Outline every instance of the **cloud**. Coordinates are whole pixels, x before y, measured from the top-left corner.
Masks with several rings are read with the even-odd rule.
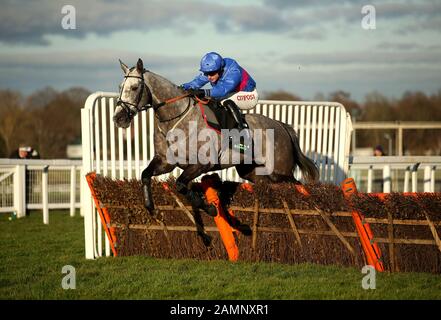
[[[298,0],[294,1],[290,0],[264,0],[265,5],[283,9],[288,8],[299,7],[297,8],[308,7],[327,6],[330,5],[335,4],[335,0]],[[339,2],[340,7],[341,6],[348,3],[351,4],[357,3],[362,4],[366,4],[366,0],[344,0]]]
[[[427,31],[434,32],[440,36],[441,26],[441,14],[437,15],[426,17],[420,17],[404,24],[398,28],[395,29],[395,33],[401,35],[406,35],[411,34],[417,32],[423,32]],[[441,9],[438,10],[441,12]],[[438,41],[440,40],[438,37]]]
[[[119,64],[118,59],[120,59],[129,66],[135,65],[138,58],[142,58],[144,62],[145,67],[152,70],[171,69],[184,67],[191,64],[195,59],[195,57],[179,57],[154,54],[142,52],[129,52],[121,50],[89,50],[85,51],[61,51],[46,53],[31,53],[9,54],[0,54],[0,68],[18,68],[66,70],[67,69],[89,69],[94,70],[106,68],[119,70]]]
[[[240,45],[233,43],[221,44],[249,70],[258,81],[259,89],[272,90],[281,87],[291,92],[300,86],[302,91],[322,91],[326,88],[351,88],[360,92],[364,89],[363,80],[373,86],[387,83],[392,89],[394,80],[398,89],[404,83],[409,83],[407,89],[430,87],[438,83],[441,63],[441,47],[436,40],[441,28],[441,3],[433,1],[346,1],[337,3],[333,1],[304,0],[296,1],[269,0],[244,3],[239,0],[233,5],[222,2],[195,0],[180,1],[176,0],[160,1],[72,0],[68,2],[76,8],[77,30],[64,30],[61,26],[61,9],[63,4],[50,0],[3,0],[0,15],[0,42],[16,45],[24,44],[22,53],[14,54],[0,53],[0,86],[9,87],[25,86],[32,89],[39,85],[68,86],[81,85],[93,90],[114,90],[121,79],[121,75],[117,59],[121,58],[127,65],[134,65],[139,56],[143,58],[147,68],[176,82],[187,81],[196,74],[200,51],[205,49],[205,38],[197,38],[194,51],[199,56],[192,56],[191,49],[186,56],[178,49],[160,51],[165,45],[148,44],[151,50],[143,52],[129,52],[134,40],[128,39],[129,46],[124,46],[120,43],[111,44],[114,49],[80,51],[93,40],[118,32],[134,30],[139,31],[135,37],[137,41],[149,40],[142,32],[161,30],[170,30],[186,44],[192,45],[195,32],[207,30],[206,35],[213,37],[212,28],[220,35],[234,35]],[[374,4],[377,10],[377,30],[365,38],[356,37],[356,30],[360,30],[361,5]],[[79,38],[88,36],[75,51],[60,48],[65,42],[62,38]],[[408,33],[425,32],[421,37],[401,36],[391,33],[398,27]],[[265,33],[264,41],[248,45],[249,35],[254,33],[260,36]],[[45,48],[28,48],[26,44],[46,45],[56,38],[56,45]],[[118,34],[108,42],[122,37]],[[174,43],[172,35],[167,43]],[[77,42],[67,42],[70,47]],[[10,47],[16,52],[21,48]],[[297,52],[288,56],[289,51]],[[100,47],[101,43],[90,47]],[[426,79],[429,74],[432,81]]]
[[[398,64],[421,65],[434,65],[441,66],[441,51],[343,51],[341,52],[335,52],[331,53],[327,52],[322,53],[300,54],[295,54],[287,56],[282,60],[287,63],[291,63],[296,65],[317,66],[333,66],[335,67],[353,64],[360,65],[394,65]]]
[[[48,44],[47,35],[60,35],[80,38],[89,33],[105,35],[124,30],[138,30],[145,31],[159,29],[172,29],[184,36],[196,28],[211,24],[220,32],[263,32],[276,33],[285,32],[289,34],[290,30],[299,30],[299,34],[309,34],[302,29],[313,26],[320,27],[341,20],[352,22],[361,19],[361,7],[367,3],[363,0],[354,0],[335,3],[335,1],[304,0],[296,1],[272,0],[264,1],[263,5],[256,4],[246,5],[230,5],[219,3],[215,4],[193,0],[184,2],[176,0],[164,1],[150,1],[134,0],[130,2],[74,0],[69,2],[76,8],[77,30],[64,30],[61,26],[62,15],[61,10],[63,3],[55,3],[51,0],[35,0],[30,2],[22,0],[6,0],[2,5],[0,16],[0,41],[7,43],[19,43]],[[439,30],[441,23],[441,3],[430,1],[413,2],[393,1],[379,3],[372,1],[377,10],[378,21],[412,16],[416,22],[405,31],[411,32],[423,29]]]
[[[261,91],[268,91],[281,89],[298,94],[304,99],[312,99],[317,92],[332,92],[338,90],[342,90],[350,92],[352,97],[361,101],[366,94],[375,90],[389,97],[398,97],[408,90],[420,90],[429,94],[437,92],[440,88],[441,78],[441,71],[440,67],[436,68],[430,65],[421,66],[405,65],[406,66],[398,65],[376,66],[354,66],[350,68],[320,68],[308,69],[286,68],[282,70],[273,70],[270,74],[260,70],[254,76]]]
[[[306,21],[312,21],[321,26],[342,20],[346,23],[351,23],[360,20],[362,16],[361,11],[362,7],[366,5],[373,5],[376,11],[377,23],[387,23],[387,21],[393,21],[402,20],[404,27],[400,27],[398,31],[403,34],[413,33],[418,31],[431,30],[438,32],[441,30],[441,2],[430,0],[408,1],[402,0],[382,1],[374,0],[370,1],[362,0],[349,0],[337,2],[330,0],[301,0],[297,1],[283,0],[265,0],[264,3],[268,8],[275,8],[282,11],[295,10],[301,12]]]
[[[264,2],[265,6],[281,9],[307,9],[313,11],[329,10],[330,7],[345,11],[347,9],[353,10],[356,9],[360,14],[362,6],[369,5],[373,5],[378,13],[387,18],[393,17],[414,16],[419,16],[423,15],[430,16],[434,15],[438,16],[440,15],[441,3],[431,0],[405,1],[407,0],[391,0],[387,1],[373,0],[369,1],[363,0],[345,0],[337,2],[332,0],[298,0],[294,1],[290,0],[265,0]]]
[[[409,55],[392,49],[385,51],[372,51],[373,54],[358,51],[312,54],[299,54],[286,56],[281,59],[262,59],[253,63],[247,60],[247,67],[256,81],[261,92],[281,89],[298,94],[305,99],[312,98],[316,92],[330,92],[340,89],[351,92],[352,96],[361,100],[363,95],[375,89],[389,96],[399,96],[407,90],[421,90],[427,92],[434,92],[439,89],[441,78],[440,50],[429,54],[418,50]],[[122,75],[117,58],[121,58],[129,66],[134,65],[138,57],[142,57],[147,68],[179,84],[189,80],[197,73],[197,67],[192,63],[200,57],[176,57],[150,54],[142,52],[130,52],[114,50],[99,51],[99,50],[80,52],[63,51],[47,54],[31,54],[25,53],[12,55],[0,54],[0,87],[21,90],[26,94],[49,85],[59,90],[63,90],[73,86],[81,86],[93,91],[116,91],[122,79]],[[395,58],[397,63],[390,63]],[[275,52],[273,56],[281,53]]]
[[[402,43],[394,42],[388,42],[385,41],[381,42],[376,45],[376,49],[385,50],[407,50],[420,49],[424,47],[414,42],[400,42]]]
[[[297,39],[314,40],[323,40],[326,38],[326,34],[323,30],[323,29],[318,27],[314,27],[310,28],[311,27],[305,27],[307,28],[299,29],[295,29],[289,32],[289,37],[293,39]]]
[[[441,3],[429,0],[424,1],[406,2],[398,2],[398,1],[382,3],[375,6],[377,10],[377,14],[386,18],[400,18],[404,17],[409,16],[416,18],[440,17],[441,13]]]
[[[361,7],[367,3],[363,0],[353,0],[335,3],[335,1],[303,0],[298,1],[270,0],[259,3],[227,5],[221,2],[215,3],[198,0],[181,1],[175,0],[162,1],[156,0],[145,1],[141,0],[124,1],[88,0],[72,0],[68,3],[74,6],[76,14],[76,30],[66,30],[60,25],[64,15],[61,10],[64,4],[50,0],[4,0],[0,14],[0,42],[18,44],[30,44],[49,45],[49,35],[59,35],[72,38],[82,38],[89,34],[107,35],[120,31],[147,31],[163,29],[173,30],[183,37],[192,35],[194,30],[211,26],[221,33],[265,33],[295,35],[297,32],[300,38],[308,38],[309,34],[314,39],[320,39],[325,37],[329,26],[338,22],[351,23],[361,19]],[[441,22],[441,3],[428,0],[415,2],[391,1],[385,2],[371,1],[376,9],[378,23],[391,19],[400,19],[409,18],[413,19],[404,32],[413,32],[423,30],[440,30]]]
[[[51,86],[59,90],[63,90],[73,86],[81,86],[93,91],[116,91],[123,75],[119,64],[118,57],[129,66],[134,66],[140,56],[143,60],[145,68],[162,75],[176,83],[180,83],[190,80],[197,72],[197,67],[192,63],[200,58],[187,56],[175,57],[139,52],[130,52],[119,50],[91,50],[87,51],[62,51],[46,53],[34,53],[0,54],[0,88],[13,88],[22,91],[27,94],[40,87]]]
[[[0,13],[0,41],[7,43],[30,43],[43,45],[48,44],[47,35],[62,35],[66,37],[83,37],[89,33],[105,35],[118,31],[135,30],[145,31],[159,29],[190,30],[194,27],[202,28],[211,23],[221,32],[271,32],[287,30],[301,21],[293,21],[282,15],[278,10],[257,5],[238,5],[232,6],[195,1],[180,1],[176,0],[162,1],[150,1],[134,0],[128,3],[124,2],[99,0],[95,1],[83,0],[75,0],[68,2],[75,8],[76,18],[76,30],[66,30],[62,28],[61,21],[65,15],[61,13],[63,5],[50,0],[41,0],[29,2],[6,0]]]

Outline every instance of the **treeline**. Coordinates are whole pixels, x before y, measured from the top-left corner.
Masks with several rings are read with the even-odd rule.
[[[0,90],[0,157],[7,158],[20,146],[30,146],[37,150],[42,158],[65,158],[67,145],[81,142],[81,122],[80,110],[90,92],[82,88],[73,88],[60,92],[49,87],[37,91],[30,95],[25,97],[20,92],[8,90]],[[319,94],[313,99],[320,101],[334,101],[342,103],[356,121],[441,121],[441,88],[436,94],[428,95],[421,92],[406,92],[400,99],[391,99],[377,92],[366,95],[364,101],[360,103],[351,98],[349,93],[342,91],[333,92],[328,95]],[[405,151],[409,154],[418,155],[441,155],[441,130],[405,130],[403,139]],[[357,147],[371,147],[380,144],[387,150],[387,141],[384,134],[389,134],[394,140],[395,130],[364,130],[357,133]],[[275,91],[261,93],[261,99],[282,100],[304,100],[300,96],[284,91]]]
[[[353,100],[348,92],[340,91],[333,92],[326,96],[322,94],[318,94],[312,99],[318,101],[333,101],[342,103],[351,115],[353,121],[441,121],[441,88],[436,94],[428,95],[422,92],[405,92],[400,99],[391,99],[377,92],[373,92],[366,95],[362,103]],[[405,154],[414,155],[441,155],[441,130],[424,129],[414,130],[403,130],[403,147]],[[385,134],[392,138],[394,151],[396,147],[395,144],[395,130],[371,130],[357,130],[357,147],[372,147],[381,144],[386,152],[387,150],[388,141]],[[273,100],[304,100],[300,97],[285,91],[279,91],[265,93],[262,98]]]
[[[48,87],[25,97],[20,92],[8,90],[0,90],[0,157],[7,158],[20,146],[30,146],[35,149],[40,153],[41,158],[66,158],[66,151],[67,145],[74,143],[80,143],[81,133],[81,114],[80,110],[83,106],[86,99],[90,92],[82,88],[74,88],[61,92],[56,91]]]

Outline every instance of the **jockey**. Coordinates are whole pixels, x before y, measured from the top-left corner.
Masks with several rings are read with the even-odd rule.
[[[253,79],[234,59],[228,58],[224,58],[219,54],[215,52],[209,52],[201,58],[200,69],[202,73],[197,76],[191,81],[180,86],[184,89],[189,91],[200,98],[205,97],[211,97],[220,100],[220,104],[229,110],[238,124],[239,131],[247,128],[242,119],[241,109],[245,110],[254,108],[258,101],[258,94],[256,88],[256,83]],[[200,89],[209,82],[211,83],[212,89]],[[247,149],[248,146],[241,146]]]

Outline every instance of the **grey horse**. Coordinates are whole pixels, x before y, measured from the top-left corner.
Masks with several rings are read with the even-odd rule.
[[[119,62],[124,73],[124,79],[120,87],[120,95],[117,101],[113,120],[116,126],[124,128],[129,127],[134,116],[141,111],[153,108],[156,116],[154,132],[154,145],[155,155],[141,175],[145,199],[145,207],[154,215],[154,207],[151,191],[151,177],[168,173],[177,167],[181,168],[183,172],[176,180],[177,191],[185,196],[197,207],[205,209],[202,205],[204,201],[201,196],[189,188],[189,183],[202,174],[234,166],[240,177],[254,183],[262,181],[271,183],[284,182],[298,182],[293,175],[293,171],[298,165],[306,182],[316,182],[319,177],[319,171],[313,162],[303,154],[300,148],[297,136],[293,128],[286,124],[258,114],[246,114],[245,119],[251,131],[262,130],[261,141],[269,142],[268,132],[272,133],[273,140],[269,143],[262,143],[261,150],[265,157],[253,157],[252,161],[244,162],[244,155],[240,155],[241,162],[225,161],[225,154],[232,149],[226,148],[221,139],[214,139],[212,145],[215,155],[214,159],[219,161],[201,162],[188,161],[195,154],[186,154],[177,161],[170,156],[170,148],[172,143],[168,137],[168,132],[178,130],[185,135],[181,142],[199,150],[207,145],[206,141],[191,140],[197,132],[191,132],[190,123],[199,130],[208,128],[200,109],[197,105],[198,98],[190,95],[173,83],[161,76],[144,69],[143,61],[139,59],[135,67],[130,68],[121,61]],[[266,166],[272,160],[272,169],[265,174],[259,173],[259,169]]]

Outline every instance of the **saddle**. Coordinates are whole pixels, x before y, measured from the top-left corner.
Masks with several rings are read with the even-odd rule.
[[[220,104],[220,101],[216,100],[209,100],[208,104],[198,104],[205,122],[208,127],[214,130],[220,135],[221,129],[230,129],[238,128],[238,124],[234,117],[229,110]],[[245,117],[242,113],[242,120],[246,125]]]

